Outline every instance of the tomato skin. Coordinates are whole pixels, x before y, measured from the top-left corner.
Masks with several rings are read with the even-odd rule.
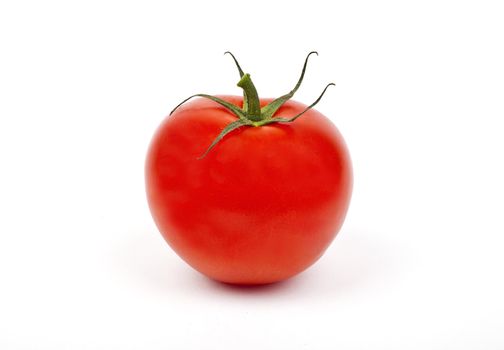
[[[205,99],[195,99],[181,107],[163,121],[152,139],[146,161],[146,189],[150,209],[157,226],[165,239],[178,255],[194,268],[209,277],[222,282],[237,284],[263,284],[284,280],[301,272],[318,260],[334,238],[342,225],[349,205],[352,188],[352,175],[351,162],[344,140],[334,125],[313,108],[292,123],[275,123],[258,127],[244,126],[226,135],[205,157],[198,159],[227,124],[236,120],[236,116],[216,103]],[[276,112],[275,117],[291,117],[304,110],[307,106],[294,101],[288,101]],[[225,100],[241,107],[244,99],[234,96],[220,96]],[[271,99],[261,99],[261,105],[267,104]]]

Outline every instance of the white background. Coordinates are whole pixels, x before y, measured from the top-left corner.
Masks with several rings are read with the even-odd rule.
[[[183,1],[0,1],[0,349],[275,349],[504,349],[504,198],[504,13],[501,1],[349,1],[344,3],[327,1],[248,2],[214,0],[197,2]],[[171,251],[155,228],[146,204],[143,183],[143,161],[152,132],[177,102],[193,93],[238,94],[236,69],[224,50],[234,51],[246,71],[251,73],[262,96],[274,97],[289,91],[297,80],[306,52],[317,49],[296,99],[310,104],[328,81],[336,83],[317,108],[333,120],[346,139],[354,162],[355,184],[351,208],[342,231],[322,259],[303,274],[284,283],[264,287],[238,288],[211,282],[188,267]]]

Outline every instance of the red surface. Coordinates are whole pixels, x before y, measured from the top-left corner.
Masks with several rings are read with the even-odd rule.
[[[334,238],[342,225],[350,201],[352,184],[351,162],[343,139],[334,125],[318,111],[310,110],[291,124],[272,124],[260,127],[243,127],[228,134],[202,159],[198,159],[226,125],[235,120],[235,116],[215,102],[204,99],[196,99],[183,106],[163,121],[154,136],[148,152],[146,164],[146,186],[149,205],[154,219],[162,235],[179,256],[197,270],[214,279],[228,283],[249,284],[270,283],[288,278],[306,269],[320,257]],[[306,106],[289,100],[274,117],[291,117],[303,110]],[[242,97],[220,96],[241,107]]]

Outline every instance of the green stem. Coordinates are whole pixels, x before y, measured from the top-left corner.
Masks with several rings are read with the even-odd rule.
[[[246,107],[247,115],[248,119],[255,121],[259,121],[262,119],[261,114],[261,110],[259,98],[257,91],[250,77],[249,73],[243,75],[237,85],[244,90],[244,93],[246,97],[246,101],[247,105]]]
[[[237,85],[243,89],[243,108],[217,97],[205,94],[197,94],[187,98],[174,108],[170,114],[172,114],[183,104],[194,97],[201,97],[209,99],[219,104],[235,115],[238,119],[228,124],[217,136],[203,155],[199,159],[205,157],[213,147],[223,140],[224,137],[233,131],[244,126],[249,127],[259,127],[275,123],[290,123],[294,121],[316,105],[321,99],[329,86],[334,85],[333,83],[328,84],[317,99],[303,111],[289,118],[283,117],[275,117],[276,112],[280,109],[282,105],[291,99],[302,83],[306,69],[309,57],[313,54],[318,54],[314,51],[307,54],[301,74],[293,90],[286,94],[272,101],[261,109],[260,102],[257,91],[251,79],[249,74],[245,74],[233,54],[226,52],[231,55],[239,72],[241,78]]]

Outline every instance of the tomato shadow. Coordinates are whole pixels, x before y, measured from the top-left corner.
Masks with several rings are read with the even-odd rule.
[[[296,276],[287,280],[273,283],[266,284],[252,285],[239,285],[221,282],[217,281],[204,277],[206,280],[205,282],[206,286],[216,292],[225,293],[244,295],[270,295],[279,294],[292,290],[299,281],[300,277]]]

